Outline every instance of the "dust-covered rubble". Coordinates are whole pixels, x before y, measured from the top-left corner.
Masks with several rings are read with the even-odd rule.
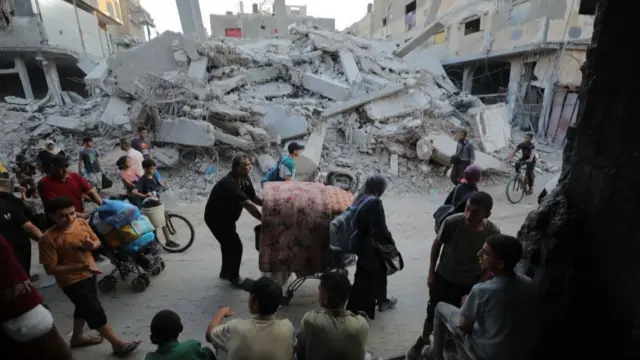
[[[478,149],[491,153],[507,148],[512,138],[504,104],[486,106],[477,98],[457,91],[441,67],[432,73],[424,66],[414,66],[418,59],[407,62],[393,54],[396,46],[389,42],[371,40],[305,26],[290,25],[291,39],[266,39],[253,41],[228,39],[216,39],[195,43],[178,33],[168,31],[143,44],[117,53],[88,69],[85,81],[90,95],[87,100],[75,93],[65,92],[62,105],[54,105],[46,99],[34,102],[7,96],[2,119],[3,136],[0,140],[4,162],[20,153],[33,157],[45,139],[53,139],[75,157],[82,136],[92,135],[102,154],[110,154],[115,159],[123,154],[117,147],[118,137],[129,136],[141,124],[149,127],[154,148],[152,153],[161,164],[183,201],[198,201],[206,195],[211,183],[223,175],[231,156],[239,151],[252,154],[257,161],[256,181],[282,154],[287,142],[294,140],[307,146],[297,162],[296,178],[315,180],[331,169],[341,169],[362,176],[375,172],[385,173],[392,184],[391,191],[403,193],[430,190],[439,186],[456,146],[452,133],[466,127]],[[487,171],[503,171],[501,160],[489,154],[479,153],[476,161]],[[103,165],[114,175],[115,166],[103,160]],[[434,59],[428,59],[429,67],[434,68]]]

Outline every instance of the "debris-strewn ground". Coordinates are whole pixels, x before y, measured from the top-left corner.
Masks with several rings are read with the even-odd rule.
[[[84,79],[92,95],[88,100],[72,92],[63,92],[35,102],[13,97],[5,98],[7,104],[0,107],[3,134],[0,145],[4,163],[9,163],[19,152],[33,158],[46,139],[53,139],[75,160],[82,136],[92,135],[103,156],[102,165],[115,178],[115,160],[123,154],[117,147],[118,137],[130,137],[137,126],[145,124],[152,129],[153,155],[181,201],[197,202],[207,195],[211,185],[227,171],[230,158],[237,152],[251,153],[256,159],[255,181],[282,155],[287,143],[294,140],[306,144],[306,149],[297,162],[297,178],[317,179],[329,170],[338,169],[362,178],[371,173],[384,173],[390,180],[392,193],[429,193],[446,191],[450,184],[444,175],[455,145],[452,135],[457,129],[466,128],[478,149],[477,162],[490,174],[503,174],[509,170],[501,161],[514,146],[504,104],[486,106],[477,98],[457,91],[437,61],[406,61],[393,55],[394,45],[386,42],[362,39],[349,35],[292,25],[289,30],[294,36],[291,40],[269,39],[256,41],[217,39],[196,43],[177,33],[166,32],[148,42],[115,54],[101,63],[95,63]],[[501,129],[490,134],[485,129]],[[549,168],[541,161],[541,170]]]

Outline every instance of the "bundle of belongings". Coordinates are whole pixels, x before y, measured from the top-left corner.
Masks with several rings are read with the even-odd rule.
[[[153,243],[155,239],[155,228],[149,219],[135,206],[125,201],[113,200],[104,200],[102,205],[98,209],[91,219],[91,224],[101,241],[106,247],[108,251],[123,251],[130,254],[141,255],[139,256],[134,256],[134,261],[144,268],[153,267],[160,259]]]
[[[333,254],[329,247],[329,227],[332,219],[342,213],[349,206],[354,196],[349,192],[336,187],[313,182],[296,182],[267,182],[264,186],[262,222],[259,239],[259,268],[264,273],[295,273],[300,277],[321,273],[329,269],[344,268],[353,262],[353,257]]]

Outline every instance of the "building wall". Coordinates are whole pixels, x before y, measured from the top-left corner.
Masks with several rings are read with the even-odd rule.
[[[277,36],[285,39],[288,35],[287,26],[293,23],[300,24],[307,24],[326,29],[335,30],[335,19],[308,17],[288,17],[285,22],[281,21],[275,16],[260,14],[217,15],[217,14],[210,15],[211,27],[211,36],[225,36],[225,29],[238,28],[242,30],[242,37],[247,38],[265,38]]]
[[[447,26],[444,33],[430,39],[423,45],[443,59],[452,58],[462,58],[488,52],[506,52],[520,46],[550,42],[558,42],[567,40],[590,39],[593,29],[593,16],[578,14],[579,0],[523,0],[514,4],[512,0],[416,0],[415,24],[418,30],[438,20]],[[360,36],[367,36],[371,35],[375,38],[386,38],[400,42],[414,35],[416,30],[408,32],[404,16],[406,7],[410,0],[374,0],[374,9],[370,16],[371,29],[368,34],[365,27],[359,25],[354,27]],[[481,31],[465,35],[465,22],[479,17]],[[384,18],[387,18],[387,27],[382,26]]]
[[[361,37],[371,37],[372,31],[372,17],[370,12],[357,22],[348,27],[345,31],[354,33]]]

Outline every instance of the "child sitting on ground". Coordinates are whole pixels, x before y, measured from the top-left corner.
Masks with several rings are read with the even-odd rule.
[[[150,328],[150,339],[153,344],[158,346],[157,350],[146,355],[145,360],[214,360],[215,356],[212,350],[201,346],[200,342],[196,340],[189,340],[182,342],[178,341],[179,334],[184,330],[179,315],[170,310],[162,310],[153,317]]]

